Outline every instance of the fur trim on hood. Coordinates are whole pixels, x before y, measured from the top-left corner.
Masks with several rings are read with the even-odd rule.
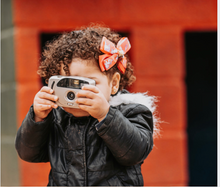
[[[113,96],[110,97],[109,104],[112,106],[117,106],[123,103],[124,104],[136,103],[141,104],[145,106],[152,112],[153,116],[154,129],[153,134],[154,138],[158,137],[160,134],[160,130],[159,125],[160,121],[159,117],[156,116],[156,106],[155,102],[157,102],[157,100],[156,96],[150,96],[149,97],[148,92],[142,93],[129,93],[129,92],[125,90],[121,90],[123,91],[117,93],[117,95]]]

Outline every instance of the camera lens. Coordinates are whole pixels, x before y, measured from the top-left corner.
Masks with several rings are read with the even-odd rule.
[[[71,91],[67,93],[67,97],[69,100],[73,100],[75,98],[75,94]]]

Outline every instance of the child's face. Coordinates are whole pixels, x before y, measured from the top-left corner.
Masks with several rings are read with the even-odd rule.
[[[69,66],[70,75],[73,76],[79,76],[83,77],[90,78],[96,81],[96,86],[103,94],[107,101],[109,101],[111,93],[112,82],[110,81],[109,81],[108,77],[101,72],[98,66],[93,61],[89,62],[89,60],[84,60],[77,58],[75,60],[74,58]],[[79,111],[81,109],[68,108],[63,108],[68,112],[73,113],[75,116],[74,111],[80,112]],[[63,65],[61,65],[61,75],[66,75],[63,69]],[[81,113],[78,115],[80,116],[85,116],[84,111],[81,111]]]

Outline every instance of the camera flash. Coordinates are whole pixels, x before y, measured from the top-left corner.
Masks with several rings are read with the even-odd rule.
[[[80,84],[79,83],[79,80],[76,80],[75,78],[74,83],[76,85]]]

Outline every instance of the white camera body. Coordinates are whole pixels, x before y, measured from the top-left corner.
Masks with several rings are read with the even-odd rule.
[[[75,103],[76,97],[77,99],[76,95],[81,89],[84,85],[96,85],[95,80],[83,77],[75,76],[65,76],[57,75],[49,78],[48,87],[49,87],[54,90],[53,94],[59,97],[58,101],[56,101],[56,104],[59,106],[63,107],[76,108],[80,108],[77,106],[79,105]]]

